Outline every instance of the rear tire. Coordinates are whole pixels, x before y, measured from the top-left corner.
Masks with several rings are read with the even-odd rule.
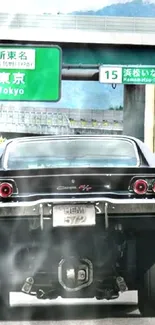
[[[138,294],[138,306],[142,316],[147,317],[155,317],[155,233],[149,233],[147,234],[142,234],[138,236],[137,243],[137,268]]]
[[[0,316],[2,320],[9,320],[9,318],[10,312],[9,314],[10,309],[10,305],[9,292],[3,290],[3,292],[1,292],[0,299]]]

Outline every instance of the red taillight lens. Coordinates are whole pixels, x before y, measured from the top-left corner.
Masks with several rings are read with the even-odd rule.
[[[152,186],[152,190],[155,194],[155,182]]]
[[[137,179],[133,185],[133,190],[135,193],[139,195],[146,194],[148,187],[148,185],[146,181],[141,179],[138,180]]]
[[[13,187],[12,184],[8,183],[1,183],[0,186],[0,197],[5,198],[6,198],[12,195],[13,191]]]

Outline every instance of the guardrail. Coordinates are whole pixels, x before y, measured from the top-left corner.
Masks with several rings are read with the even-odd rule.
[[[26,14],[18,13],[16,14],[0,13],[0,27],[8,27],[11,29],[18,28],[16,29],[25,28],[38,28],[42,29],[46,28],[48,29],[83,30],[87,31],[110,32],[121,32],[144,33],[155,33],[155,18],[146,18],[124,17],[105,17],[101,16],[69,15],[57,14],[59,15],[45,14]]]
[[[88,129],[90,134],[98,131],[101,133],[106,131],[111,132],[115,131],[118,132],[122,132],[123,128],[123,112],[106,111],[102,111],[96,115],[97,119],[90,119],[90,114],[91,110],[89,110],[88,119],[87,115],[83,114],[84,119],[82,119],[82,109],[81,112],[80,118],[74,118],[73,110],[67,115],[64,110],[57,112],[37,110],[23,107],[19,109],[11,107],[4,107],[2,106],[0,110],[0,132],[10,132],[46,134],[63,134],[65,133],[72,134],[80,129],[87,133]],[[94,114],[91,116],[95,116]]]

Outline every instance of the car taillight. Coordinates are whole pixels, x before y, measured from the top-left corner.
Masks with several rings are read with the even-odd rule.
[[[5,183],[0,183],[0,197],[5,198],[6,198],[11,196],[13,192],[13,188],[12,184],[4,182]]]
[[[152,190],[155,194],[155,183],[154,182],[152,186]]]
[[[148,185],[146,181],[142,179],[139,179],[138,181],[137,179],[133,185],[133,191],[137,194],[139,195],[146,194],[148,187]]]

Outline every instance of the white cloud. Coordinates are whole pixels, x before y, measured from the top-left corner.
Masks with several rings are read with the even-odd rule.
[[[54,1],[48,0],[25,0],[27,1],[19,0],[6,0],[1,2],[0,12],[13,12],[11,13],[19,12],[24,12],[30,13],[30,12],[34,13],[51,12],[55,13],[59,11],[64,13],[71,12],[75,10],[94,10],[102,8],[108,5],[119,3],[123,3],[131,1],[132,0],[119,0],[121,1],[115,0],[83,0],[79,1],[67,0],[56,0],[58,1],[52,0]],[[144,0],[144,2],[150,2],[155,3],[155,0]]]

